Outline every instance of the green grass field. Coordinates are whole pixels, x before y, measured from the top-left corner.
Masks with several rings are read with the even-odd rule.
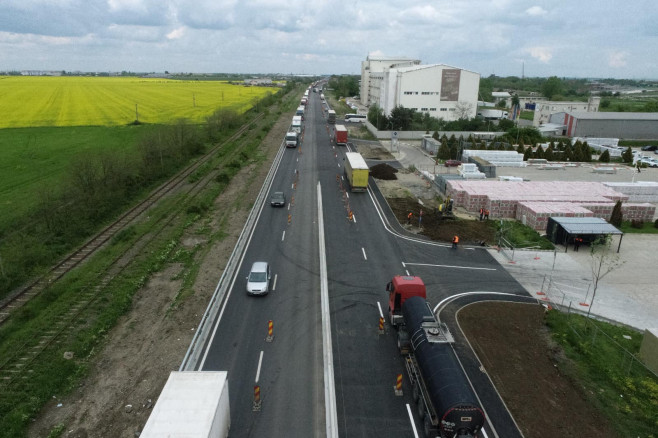
[[[199,123],[220,107],[241,113],[250,108],[255,100],[275,91],[275,88],[255,87],[246,87],[219,81],[186,81],[129,77],[42,77],[0,76],[0,112],[3,116],[0,120],[0,128],[59,126],[113,126],[129,124],[137,119],[141,122],[155,124],[169,123],[178,119],[185,119]]]
[[[55,188],[60,186],[62,176],[75,158],[83,154],[104,151],[127,153],[134,150],[137,139],[157,127],[141,125],[141,126],[39,128],[0,129],[0,231],[15,220],[25,215],[39,198],[41,192],[47,188]]]

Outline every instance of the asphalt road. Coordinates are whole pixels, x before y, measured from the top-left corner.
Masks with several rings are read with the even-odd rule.
[[[327,436],[329,430],[342,437],[415,437],[415,429],[421,430],[402,359],[398,352],[395,330],[387,324],[383,335],[378,330],[380,311],[386,319],[387,308],[386,284],[395,274],[419,275],[428,286],[428,300],[434,304],[457,294],[468,294],[461,300],[500,299],[500,293],[528,296],[524,289],[483,249],[461,247],[457,250],[410,235],[400,228],[375,187],[364,193],[352,193],[342,174],[346,147],[336,147],[330,142],[333,127],[327,124],[319,94],[310,93],[302,147],[285,151],[270,191],[284,190],[290,205],[282,209],[258,206],[262,211],[237,276],[221,311],[219,323],[203,365],[203,370],[228,370],[231,411],[231,437],[256,437]],[[480,370],[478,362],[460,335],[455,347],[491,422],[484,428],[487,436],[515,437],[520,436],[490,382]],[[272,269],[271,293],[263,297],[246,296],[245,285],[249,268],[254,261],[269,261]],[[323,341],[322,323],[328,316],[330,320],[331,347],[335,396],[326,392]],[[321,313],[322,270],[319,250],[318,214],[323,215],[329,315]],[[451,329],[458,336],[453,316],[457,305],[453,303],[442,311]],[[261,411],[253,412],[253,391],[257,378],[262,400]],[[395,396],[394,387],[398,373],[404,375],[402,396]],[[335,403],[336,427],[325,419]],[[272,343],[266,341],[269,320],[274,326]],[[348,221],[348,211],[353,211],[354,221]],[[319,195],[324,209],[318,213]]]

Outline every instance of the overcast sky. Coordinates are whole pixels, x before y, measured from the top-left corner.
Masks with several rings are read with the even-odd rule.
[[[360,64],[368,54],[417,58],[425,64],[441,63],[477,72],[482,75],[521,76],[523,67],[526,76],[645,78],[658,79],[658,3],[654,0],[540,0],[450,0],[426,1],[404,0],[15,0],[0,0],[0,70],[32,70],[177,72],[280,73],[315,74],[360,74]]]

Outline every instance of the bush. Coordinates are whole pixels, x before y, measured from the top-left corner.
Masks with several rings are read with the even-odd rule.
[[[658,220],[657,218],[654,222],[654,228],[658,228]]]
[[[634,218],[631,222],[631,227],[634,228],[639,229],[643,228],[644,223],[640,220],[636,220]]]

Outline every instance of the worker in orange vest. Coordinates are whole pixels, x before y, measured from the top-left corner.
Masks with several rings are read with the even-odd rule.
[[[456,249],[459,242],[459,237],[456,235],[455,235],[452,240],[452,248]]]
[[[411,212],[409,212],[407,218],[407,224],[410,224],[413,216],[413,213]]]

